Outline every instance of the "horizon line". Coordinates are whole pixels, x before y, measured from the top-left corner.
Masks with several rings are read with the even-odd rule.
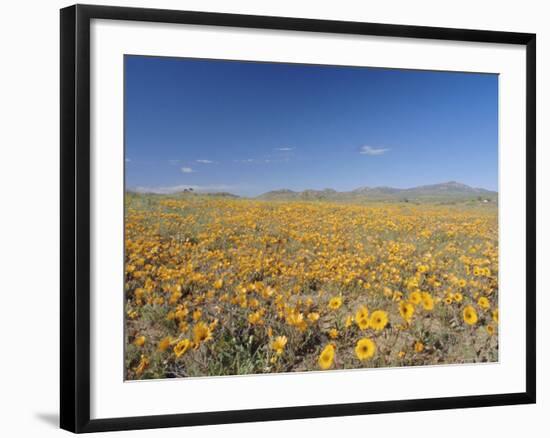
[[[477,186],[472,186],[455,180],[443,181],[445,182],[436,183],[422,184],[409,187],[397,187],[385,185],[361,186],[348,190],[337,190],[329,187],[319,188],[307,188],[300,190],[295,190],[282,187],[266,190],[256,195],[239,195],[235,193],[235,188],[228,185],[207,186],[203,186],[191,184],[181,184],[170,186],[165,186],[149,187],[145,186],[125,187],[125,191],[143,194],[152,194],[167,195],[185,192],[192,192],[200,194],[214,194],[227,193],[235,196],[251,198],[259,197],[266,194],[276,192],[283,192],[301,193],[310,191],[319,192],[328,191],[338,193],[351,193],[363,189],[368,189],[372,190],[379,189],[388,189],[401,191],[405,191],[428,187],[448,185],[452,184],[463,186],[469,189],[478,190],[499,194],[498,190],[489,189]]]

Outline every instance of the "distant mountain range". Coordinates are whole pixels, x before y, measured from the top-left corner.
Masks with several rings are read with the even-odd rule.
[[[469,186],[455,181],[450,181],[445,183],[426,185],[404,189],[383,186],[375,187],[360,187],[350,191],[338,191],[329,188],[322,190],[309,189],[301,191],[295,191],[287,189],[274,190],[262,194],[253,199],[280,201],[314,201],[353,202],[357,203],[382,201],[415,202],[433,202],[444,203],[476,201],[487,202],[496,202],[498,198],[498,192]],[[169,194],[173,196],[205,196],[221,198],[240,198],[240,196],[227,192],[205,192],[195,191],[193,187]],[[158,192],[138,190],[138,193],[160,194]]]
[[[259,196],[258,199],[271,200],[319,200],[350,201],[381,201],[390,200],[413,201],[452,201],[459,200],[478,199],[484,201],[496,201],[498,197],[498,192],[488,190],[481,188],[476,188],[454,181],[450,181],[444,183],[420,186],[412,188],[402,189],[382,186],[380,187],[362,187],[349,191],[339,192],[332,189],[295,191],[284,189],[267,192]]]

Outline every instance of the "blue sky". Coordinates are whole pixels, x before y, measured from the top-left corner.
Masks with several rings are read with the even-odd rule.
[[[199,191],[226,191],[245,196],[254,196],[270,190],[285,188],[295,190],[331,188],[342,191],[364,186],[389,186],[403,188],[454,180],[473,186],[496,190],[498,186],[498,75],[367,68],[125,56],[125,151],[127,188],[170,193],[189,186]]]

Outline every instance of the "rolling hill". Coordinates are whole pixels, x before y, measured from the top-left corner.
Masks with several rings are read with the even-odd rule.
[[[484,202],[497,202],[499,193],[481,188],[476,188],[454,181],[443,183],[403,189],[388,187],[362,187],[349,191],[339,192],[332,189],[295,191],[284,189],[267,192],[257,197],[258,199],[269,200],[319,200],[342,201],[395,201],[412,202],[416,201],[446,202],[476,200]]]

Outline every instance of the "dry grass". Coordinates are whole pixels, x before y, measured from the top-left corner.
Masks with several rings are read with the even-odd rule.
[[[495,361],[498,357],[498,236],[497,209],[493,206],[449,206],[398,204],[357,205],[217,199],[208,196],[168,197],[128,194],[126,209],[126,378],[135,379],[280,372],[369,367],[382,367]],[[355,350],[358,340],[370,338],[369,348]],[[369,316],[357,313],[364,305]]]

